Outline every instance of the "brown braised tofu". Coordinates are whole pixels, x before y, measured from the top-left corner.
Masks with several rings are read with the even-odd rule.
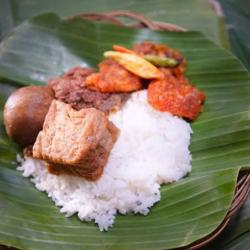
[[[39,133],[33,148],[33,157],[44,160],[48,163],[48,168],[50,172],[55,174],[68,173],[80,176],[92,181],[98,179],[102,174],[110,152],[118,136],[118,130],[113,123],[111,123],[103,112],[93,108],[83,109],[79,111],[72,109],[70,105],[54,100],[51,105],[43,126],[43,130]]]

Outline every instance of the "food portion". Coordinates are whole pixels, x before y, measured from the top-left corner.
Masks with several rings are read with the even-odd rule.
[[[101,230],[107,230],[113,223],[117,213],[125,214],[133,212],[146,215],[151,207],[160,199],[160,185],[177,181],[187,175],[191,170],[191,156],[188,148],[192,131],[187,121],[194,121],[202,111],[202,106],[205,100],[205,94],[192,84],[185,75],[186,67],[186,61],[180,52],[162,44],[157,44],[147,41],[134,45],[132,49],[118,45],[114,45],[112,50],[104,52],[104,58],[98,65],[99,71],[84,67],[74,67],[60,76],[50,79],[47,87],[30,87],[21,89],[11,95],[5,106],[4,116],[6,129],[9,136],[24,147],[24,160],[21,160],[19,170],[23,171],[24,176],[31,177],[37,188],[42,191],[46,191],[63,213],[70,216],[76,213],[81,220],[96,222]]]
[[[120,131],[119,136],[110,154],[102,176],[94,183],[76,176],[64,175],[57,176],[49,174],[43,162],[28,158],[20,164],[19,170],[22,171],[24,176],[31,177],[35,185],[39,190],[47,192],[62,212],[69,216],[77,214],[80,220],[89,221],[93,221],[98,224],[100,230],[107,230],[113,225],[117,213],[125,214],[132,213],[147,215],[154,204],[160,200],[160,185],[162,184],[176,181],[185,176],[191,169],[191,156],[188,149],[190,139],[191,129],[189,123],[168,113],[157,111],[148,104],[146,90],[133,93],[131,97],[123,107],[117,112],[110,114],[109,118]]]
[[[93,107],[107,113],[117,110],[124,104],[129,97],[129,93],[102,93],[98,91],[91,90],[86,87],[86,78],[91,75],[91,76],[95,76],[94,71],[89,68],[76,67],[71,69],[63,75],[49,80],[49,86],[51,86],[55,93],[55,98],[63,102],[70,104],[73,109],[80,110],[84,108],[89,108]],[[108,83],[112,82],[112,79],[110,78]]]
[[[78,111],[71,108],[70,105],[57,101],[53,101],[45,120],[42,131],[39,133],[33,148],[33,157],[39,159],[44,160],[49,164],[49,168],[52,173],[58,174],[68,172],[83,177],[88,180],[97,180],[101,175],[108,158],[110,152],[117,138],[118,130],[108,119],[103,112],[93,108],[85,109]]]
[[[8,99],[5,105],[3,115],[5,128],[8,136],[14,141],[24,147],[31,145],[35,142],[37,135],[42,128],[45,117],[49,109],[51,103],[53,99],[53,91],[49,87],[45,86],[29,86],[20,88],[13,92]]]
[[[141,80],[139,77],[128,71],[122,66],[120,64],[113,60],[104,60],[98,65],[99,67],[100,72],[91,75],[87,77],[86,82],[86,84],[89,89],[99,91],[105,93],[109,93],[130,92],[138,90],[142,88]]]
[[[186,118],[193,120],[198,116],[201,111],[202,105],[205,99],[205,95],[195,87],[189,84],[188,80],[186,78],[174,77],[170,71],[171,70],[162,69],[162,72],[164,72],[164,78],[157,80],[152,81],[149,85],[148,90],[148,100],[151,105],[155,108],[161,111],[166,111],[178,116]]]

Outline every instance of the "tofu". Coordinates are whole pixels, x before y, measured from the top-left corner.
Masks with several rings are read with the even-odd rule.
[[[42,131],[39,133],[33,148],[33,157],[47,162],[49,171],[56,174],[67,173],[80,176],[90,180],[95,180],[99,178],[108,159],[109,154],[118,136],[118,129],[111,123],[103,112],[93,108],[89,108],[78,111],[72,109],[70,105],[54,100],[51,105],[49,110],[46,116]]]

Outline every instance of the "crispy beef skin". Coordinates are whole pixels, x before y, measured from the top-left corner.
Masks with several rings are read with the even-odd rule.
[[[70,70],[63,75],[49,80],[48,84],[51,86],[55,93],[55,98],[66,103],[70,104],[74,109],[79,110],[85,108],[89,108],[93,107],[107,113],[114,110],[119,109],[126,101],[129,97],[129,94],[120,94],[101,93],[97,91],[91,90],[85,87],[86,78],[95,72],[89,68],[75,67]]]
[[[118,136],[118,130],[108,119],[104,113],[94,108],[84,109],[77,111],[71,108],[70,105],[54,100],[51,105],[44,123],[43,129],[39,134],[33,147],[33,157],[44,160],[48,163],[48,168],[50,172],[55,174],[68,173],[80,176],[92,181],[97,180],[101,175],[108,158],[110,152]]]

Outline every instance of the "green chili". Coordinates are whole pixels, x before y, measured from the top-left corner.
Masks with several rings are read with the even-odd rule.
[[[167,67],[174,67],[178,65],[179,63],[176,59],[168,57],[162,57],[154,55],[146,55],[145,54],[144,59],[150,62],[151,63],[156,66]]]

